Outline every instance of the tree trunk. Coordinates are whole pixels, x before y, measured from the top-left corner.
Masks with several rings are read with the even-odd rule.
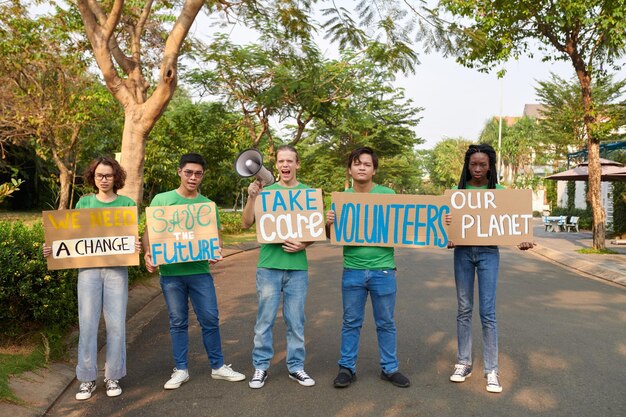
[[[70,191],[72,180],[72,175],[70,171],[63,165],[56,164],[60,172],[59,178],[60,182],[60,190],[58,210],[62,210],[70,208],[69,205],[69,199]]]
[[[605,227],[606,217],[604,208],[601,199],[601,171],[600,156],[599,152],[600,146],[599,140],[595,136],[595,129],[596,117],[594,112],[591,91],[591,75],[586,71],[576,71],[581,85],[582,98],[584,114],[584,123],[587,135],[588,165],[588,191],[587,198],[591,205],[593,218],[592,222],[593,242],[593,249],[601,250],[606,248],[605,241]]]
[[[143,177],[145,157],[145,150],[148,133],[158,119],[150,121],[142,120],[141,115],[142,105],[130,105],[125,110],[125,116],[121,150],[121,159],[120,164],[127,174],[125,185],[123,189],[119,190],[119,194],[127,196],[134,200],[140,206],[143,198]]]

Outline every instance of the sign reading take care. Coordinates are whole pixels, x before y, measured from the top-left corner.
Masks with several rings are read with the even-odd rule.
[[[445,195],[449,200],[452,217],[452,222],[449,228],[449,240],[458,245],[473,245],[477,246],[492,245],[517,245],[523,242],[529,242],[533,240],[532,216],[532,190],[512,189],[506,189],[472,190],[464,189],[462,190],[446,190]]]
[[[450,210],[448,206],[448,199],[442,196],[354,193],[340,193],[332,193],[332,201],[331,208],[335,213],[335,220],[331,229],[331,243],[341,245],[378,246],[407,247],[446,247],[448,239],[445,227],[445,216]]]
[[[92,267],[105,267],[139,265],[139,259],[135,249],[135,244],[138,232],[137,207],[112,207],[110,208],[44,211],[42,215],[46,245],[52,247],[52,253],[47,259],[48,269],[53,270],[62,269]]]
[[[257,241],[261,243],[279,243],[289,239],[305,242],[326,240],[322,193],[320,189],[279,189],[262,191],[255,201],[255,213],[257,236]]]
[[[187,205],[166,206],[150,207],[146,208],[146,225],[150,242],[152,260],[155,265],[181,263],[222,258],[219,252],[219,234],[217,224],[217,208],[214,202],[204,202]]]

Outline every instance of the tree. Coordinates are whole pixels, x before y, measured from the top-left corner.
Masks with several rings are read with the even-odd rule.
[[[589,187],[588,198],[591,203],[593,215],[593,248],[605,249],[605,213],[601,203],[600,184],[599,138],[598,131],[601,127],[593,100],[592,78],[607,65],[612,65],[621,57],[626,49],[626,20],[624,16],[626,1],[584,0],[565,0],[548,2],[529,0],[518,1],[440,0],[439,13],[451,13],[456,20],[451,27],[460,37],[457,61],[466,66],[484,71],[492,70],[494,64],[524,55],[533,56],[533,48],[537,46],[544,60],[568,60],[572,65],[581,88],[581,100],[584,117],[583,121],[589,158]]]
[[[73,41],[67,32],[58,30],[64,23],[56,16],[29,17],[24,6],[16,2],[10,5],[0,5],[2,20],[0,27],[0,93],[2,97],[0,104],[0,141],[22,146],[33,146],[39,158],[51,158],[59,172],[60,189],[58,205],[60,209],[68,208],[78,155],[80,151],[80,139],[86,126],[94,122],[94,110],[108,106],[107,97],[103,95],[96,79],[87,72],[88,65],[73,45]]]
[[[428,167],[431,182],[438,190],[440,194],[444,189],[449,189],[458,184],[463,169],[465,154],[468,148],[473,142],[462,138],[447,138],[437,143],[431,152]]]

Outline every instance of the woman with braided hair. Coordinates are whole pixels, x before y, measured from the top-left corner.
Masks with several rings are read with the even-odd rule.
[[[482,327],[484,371],[487,381],[486,391],[497,393],[502,392],[498,372],[498,334],[496,318],[496,293],[499,269],[499,250],[497,246],[461,246],[449,241],[448,248],[454,248],[454,269],[458,308],[457,313],[457,340],[458,344],[457,361],[454,372],[449,379],[454,382],[464,382],[472,373],[472,321],[474,290],[474,282],[476,275],[478,279],[479,310]],[[496,151],[487,143],[477,145],[470,145],[465,155],[465,161],[457,189],[503,189],[498,180],[496,165]],[[519,250],[527,250],[535,245],[530,242],[525,242],[518,245]]]

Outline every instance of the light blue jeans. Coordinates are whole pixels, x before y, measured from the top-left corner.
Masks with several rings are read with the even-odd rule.
[[[219,317],[216,294],[212,274],[203,274],[180,276],[160,276],[160,283],[168,309],[170,329],[175,367],[180,370],[188,370],[188,320],[189,308],[188,303],[190,298],[195,313],[202,330],[202,340],[212,369],[219,369],[224,363],[221,345],[221,339],[219,327]]]
[[[77,379],[83,382],[96,380],[98,370],[97,363],[97,350],[98,329],[101,315],[103,311],[106,328],[106,353],[105,378],[118,380],[126,376],[126,350],[125,327],[126,313],[128,298],[128,267],[110,267],[108,268],[89,268],[79,269],[77,290],[78,300],[79,327],[78,362],[76,368]]]
[[[366,270],[344,269],[342,279],[343,319],[339,365],[356,373],[356,363],[358,355],[360,332],[364,321],[365,305],[369,292],[371,299],[377,335],[381,368],[387,375],[398,371],[398,362],[396,354],[396,328],[394,318],[394,313],[396,298],[396,271],[391,269],[385,270]]]
[[[267,370],[274,355],[273,342],[273,328],[280,302],[282,291],[283,297],[283,316],[286,326],[287,351],[286,360],[287,367],[290,374],[304,369],[305,351],[304,333],[305,317],[305,304],[308,285],[308,270],[286,270],[258,268],[256,278],[256,287],[258,299],[258,312],[255,326],[254,347],[252,353],[253,365],[255,369]]]
[[[472,317],[474,298],[474,283],[476,274],[478,278],[479,308],[482,327],[484,368],[485,374],[498,369],[498,334],[496,316],[496,295],[499,266],[499,250],[497,246],[456,246],[454,250],[454,267],[458,306],[457,317],[457,328],[458,348],[457,363],[472,365]]]

